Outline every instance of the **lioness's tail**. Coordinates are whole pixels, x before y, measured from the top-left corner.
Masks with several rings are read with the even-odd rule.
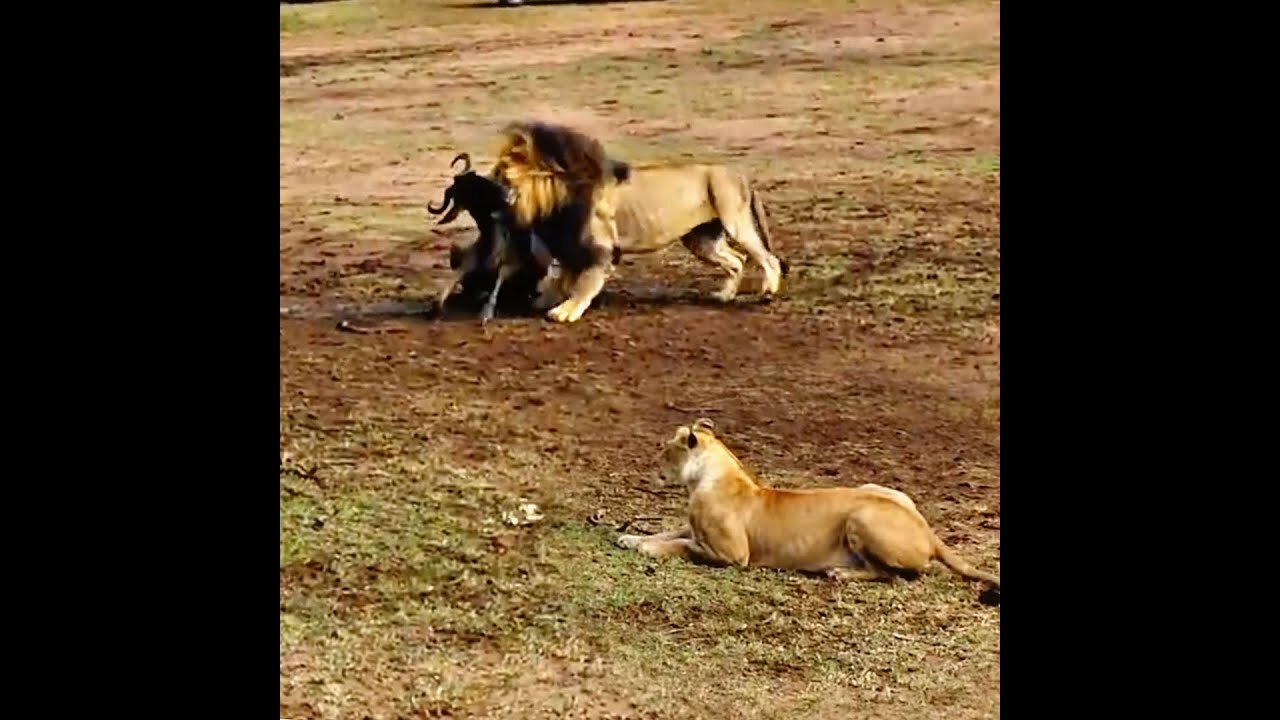
[[[948,547],[934,533],[933,538],[936,558],[956,573],[968,579],[982,581],[992,586],[998,590],[1000,586],[1000,580],[998,576],[975,568]]]
[[[765,211],[759,194],[755,189],[749,188],[752,216],[766,250],[773,254],[771,236],[767,223]],[[779,257],[782,274],[785,278],[789,273],[789,263]]]

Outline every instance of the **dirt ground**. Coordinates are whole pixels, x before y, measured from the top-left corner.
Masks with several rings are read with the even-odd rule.
[[[739,572],[647,560],[611,545],[623,521],[654,532],[677,523],[682,494],[655,485],[657,448],[676,426],[703,415],[766,483],[784,487],[881,483],[910,493],[944,539],[981,568],[1000,568],[999,4],[990,2],[626,2],[493,8],[455,2],[339,2],[281,6],[281,641],[281,718],[921,718],[999,717],[999,609],[978,603],[978,588],[938,568],[912,584],[848,584],[759,570]],[[596,305],[574,326],[502,315],[483,329],[471,316],[428,321],[418,313],[446,277],[448,242],[475,233],[469,219],[438,228],[424,206],[440,199],[454,154],[466,151],[487,171],[493,135],[508,120],[531,116],[560,120],[590,131],[625,160],[694,159],[731,163],[748,172],[764,195],[776,252],[793,266],[779,299],[763,305],[748,291],[729,307],[708,300],[720,278],[678,246],[656,256],[625,259]],[[343,318],[379,332],[356,334],[335,327]],[[542,517],[525,520],[519,507],[536,503]]]

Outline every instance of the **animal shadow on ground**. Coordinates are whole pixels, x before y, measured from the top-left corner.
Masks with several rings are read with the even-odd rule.
[[[681,291],[658,289],[637,292],[633,289],[616,290],[611,293],[607,290],[602,292],[592,307],[606,307],[612,304],[622,307],[632,308],[655,307],[675,307],[682,306],[719,308],[728,311],[745,311],[774,302],[774,299],[745,294],[728,303],[723,302],[705,293],[685,290]]]
[[[479,323],[484,302],[476,299],[460,295],[451,296],[442,309],[433,300],[427,309],[420,317],[432,321],[471,323]],[[493,323],[515,318],[532,319],[541,318],[543,313],[532,308],[526,303],[500,299],[497,305]]]
[[[633,310],[647,308],[702,307],[716,308],[728,312],[749,312],[753,309],[771,303],[773,299],[744,294],[727,305],[706,293],[692,290],[674,290],[662,285],[639,284],[604,289],[591,303],[590,312],[600,312],[612,309]],[[484,277],[484,273],[478,272],[465,280],[461,289],[450,296],[443,307],[439,307],[433,299],[422,312],[409,314],[435,321],[462,322],[478,322],[487,289],[492,286],[492,277]],[[543,318],[546,311],[533,308],[532,303],[536,281],[531,278],[520,278],[506,284],[496,306],[495,321],[518,318],[529,319]]]
[[[718,308],[728,312],[749,312],[754,308],[767,303],[762,300],[743,298],[728,304],[707,296],[693,293],[674,293],[635,295],[624,290],[611,292],[606,289],[594,299],[588,311],[596,313],[616,309],[622,310],[629,309],[679,307],[707,307]],[[478,323],[483,301],[463,294],[454,294],[441,309],[432,301],[424,312],[414,315],[432,321]],[[500,299],[493,322],[518,319],[535,320],[544,319],[545,311],[537,310],[518,299],[506,300]]]

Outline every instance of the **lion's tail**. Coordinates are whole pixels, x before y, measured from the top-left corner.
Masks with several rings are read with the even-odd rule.
[[[933,533],[934,553],[936,558],[956,573],[966,578],[984,582],[998,590],[1000,589],[1000,581],[999,576],[976,569],[943,543],[937,536]]]
[[[752,216],[766,250],[773,253],[771,234],[767,223],[767,219],[760,194],[752,187],[749,191]],[[789,274],[789,263],[779,257],[780,267],[784,278]]]
[[[608,157],[607,161],[608,171],[617,183],[624,183],[630,181],[631,171],[630,163]]]

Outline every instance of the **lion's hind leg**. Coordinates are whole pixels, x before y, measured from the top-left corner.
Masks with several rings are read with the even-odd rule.
[[[782,272],[780,261],[764,245],[751,220],[747,217],[732,221],[726,218],[724,222],[725,230],[731,242],[743,251],[761,267],[764,275],[762,286],[762,293],[767,296],[776,295],[780,289]]]
[[[752,191],[746,180],[721,167],[713,171],[708,189],[716,212],[730,241],[749,255],[762,268],[764,276],[762,292],[767,298],[775,295],[780,289],[782,273],[781,261],[769,250],[767,241],[758,230],[753,216]],[[761,225],[760,230],[768,231]]]
[[[699,226],[681,238],[682,244],[701,261],[719,268],[727,275],[721,287],[713,296],[723,302],[730,302],[735,298],[744,275],[746,256],[735,251],[728,243],[722,224],[717,221]]]

